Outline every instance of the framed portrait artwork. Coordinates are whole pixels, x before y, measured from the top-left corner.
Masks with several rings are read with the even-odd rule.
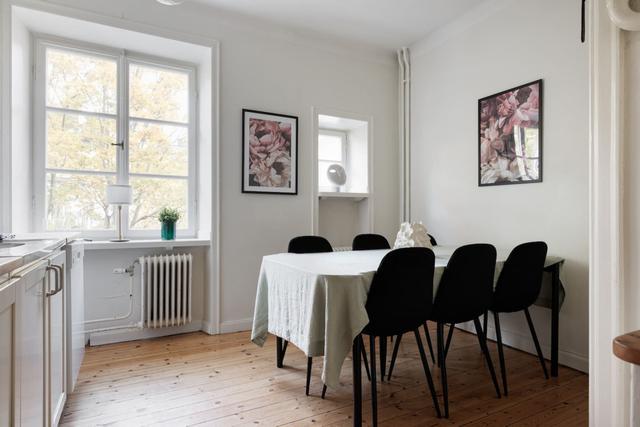
[[[537,80],[478,100],[478,139],[478,186],[487,186],[542,182],[542,174],[543,84],[542,80]]]
[[[243,134],[242,193],[249,193],[286,194],[293,195],[297,194],[297,168],[298,118],[293,116],[243,109]]]

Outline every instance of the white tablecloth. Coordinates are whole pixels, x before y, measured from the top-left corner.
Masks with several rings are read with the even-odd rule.
[[[263,345],[269,333],[279,336],[300,348],[308,357],[324,356],[322,379],[328,387],[338,386],[341,367],[351,348],[353,340],[369,322],[365,307],[368,292],[374,273],[388,250],[351,251],[311,254],[292,254],[286,253],[264,256],[258,282],[251,340],[259,346]],[[436,256],[434,278],[434,297],[444,269],[455,247],[435,246],[434,251]],[[510,250],[498,250],[496,273],[497,279]],[[538,304],[548,306],[549,284],[546,280]],[[546,266],[564,262],[561,258],[548,256]],[[563,300],[565,289],[560,289]]]

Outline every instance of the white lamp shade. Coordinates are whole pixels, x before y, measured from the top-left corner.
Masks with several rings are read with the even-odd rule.
[[[108,185],[106,193],[107,203],[114,205],[130,205],[132,202],[132,195],[131,186],[127,185]]]

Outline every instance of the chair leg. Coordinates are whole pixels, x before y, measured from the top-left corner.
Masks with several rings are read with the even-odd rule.
[[[438,321],[437,328],[437,345],[438,363],[440,367],[441,373],[441,381],[443,394],[444,406],[444,417],[449,419],[449,412],[448,389],[446,367],[446,360],[444,357],[444,324],[439,322]]]
[[[394,367],[398,352],[400,343],[402,338],[402,335],[398,335],[395,341],[390,364],[389,369],[387,380],[390,381],[392,373]]]
[[[424,370],[428,385],[432,398],[435,410],[438,418],[441,418],[441,414],[437,397],[433,381],[428,364],[428,363],[420,335],[419,327],[414,332]],[[398,341],[400,337],[399,335]]]
[[[380,339],[380,345],[379,343],[380,351],[380,367],[381,383],[382,381],[383,383],[386,372],[386,364],[387,342],[387,337],[383,335]]]
[[[435,363],[436,361],[435,357],[429,330],[428,329],[427,323],[426,321],[423,325],[429,350],[432,361],[432,363]]]
[[[375,336],[371,335],[370,337],[370,357],[372,369],[371,370],[371,394],[372,416],[372,422],[373,426],[377,426],[377,389],[376,372],[375,365],[376,361],[375,350]],[[381,342],[386,341],[386,337],[381,337]]]
[[[490,373],[493,382],[498,398],[500,398],[501,394],[493,364],[491,358],[485,339],[481,324],[480,323],[479,318],[474,319],[474,323],[479,343],[484,354]]]
[[[444,351],[444,357],[446,358],[447,355],[449,350],[453,335],[455,326],[455,323],[452,323],[450,326]]]
[[[308,397],[309,394],[310,382],[312,366],[312,357],[307,357],[307,361],[306,384],[305,393]]]
[[[496,333],[496,337],[498,349],[499,358],[502,380],[503,384],[504,394],[506,397],[508,394],[507,379],[505,359],[504,360],[503,344],[501,334],[501,330],[499,316],[499,312],[494,312],[494,321]]]
[[[542,353],[535,329],[529,312],[528,307],[524,310],[527,321],[534,343],[537,353],[539,359],[542,366],[545,378],[549,380],[549,377],[546,366],[546,363]]]
[[[369,381],[371,381],[370,371],[369,364],[367,357],[367,354],[365,350],[366,345],[365,347],[364,341],[360,335],[361,346],[360,344],[361,349],[361,353],[363,364],[364,362],[365,370],[366,374]]]
[[[483,317],[483,331],[485,342],[485,344],[487,339],[488,325],[488,310],[485,310]]]
[[[326,384],[324,385],[323,386],[321,398],[324,399],[325,399],[325,395],[326,395],[327,388]]]

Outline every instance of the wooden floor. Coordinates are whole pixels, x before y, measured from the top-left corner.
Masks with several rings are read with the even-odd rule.
[[[275,368],[275,339],[271,336],[263,349],[250,343],[248,332],[213,336],[200,333],[88,348],[76,391],[70,395],[61,421],[61,425],[149,425],[178,426],[199,424],[222,426],[245,425],[351,425],[352,406],[351,363],[347,360],[343,368],[341,388],[328,391],[326,400],[321,399],[320,358],[315,359],[311,396],[304,395],[306,359],[303,353],[291,345],[288,349],[283,370]],[[541,425],[588,425],[588,376],[561,366],[559,379],[545,380],[536,357],[511,349],[506,350],[510,395],[506,398],[496,399],[475,335],[456,330],[448,359],[448,368],[451,416],[449,420],[437,420],[429,397],[415,342],[410,335],[404,337],[392,381],[378,386],[379,421],[381,425],[396,426],[464,425],[528,426]],[[370,421],[369,383],[364,377],[364,420]],[[440,391],[438,369],[432,366],[437,387]],[[491,343],[492,358],[497,361],[496,346]]]

